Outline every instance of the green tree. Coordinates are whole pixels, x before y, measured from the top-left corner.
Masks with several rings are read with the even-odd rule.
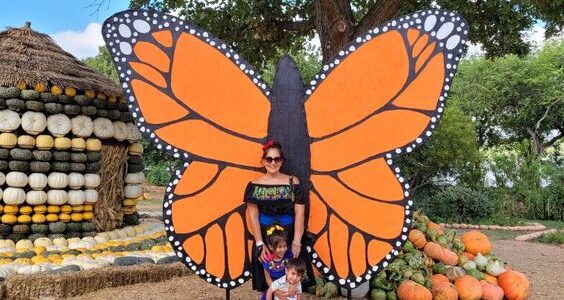
[[[102,74],[108,77],[117,83],[119,83],[118,74],[117,76],[117,71],[113,63],[112,59],[108,50],[105,46],[101,46],[98,48],[99,52],[95,57],[90,57],[83,60],[85,64]]]
[[[213,0],[209,1],[195,0],[130,0],[130,8],[150,8],[165,12],[176,12],[193,23],[212,32],[223,40],[235,46],[244,57],[258,68],[264,68],[266,62],[281,50],[288,52],[303,49],[305,41],[318,34],[324,63],[328,61],[346,44],[360,34],[396,16],[437,5],[445,9],[456,10],[469,22],[471,42],[481,43],[489,56],[501,56],[511,52],[522,56],[528,52],[529,46],[522,39],[522,31],[532,27],[536,21],[544,21],[547,26],[547,33],[552,34],[561,30],[564,23],[564,10],[560,1],[513,0],[509,1],[489,0],[321,0],[308,1],[304,0]]]
[[[564,133],[564,64],[564,41],[548,44],[537,53],[533,53],[524,58],[511,55],[493,60],[489,60],[483,57],[465,61],[460,65],[458,77],[453,86],[451,100],[462,108],[464,112],[471,116],[475,122],[477,131],[479,146],[491,146],[529,139],[536,155],[541,155],[545,149],[559,141]]]

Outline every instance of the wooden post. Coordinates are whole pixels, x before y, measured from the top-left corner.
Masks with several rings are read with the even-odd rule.
[[[352,291],[351,289],[347,289],[347,298],[348,300],[352,300]]]
[[[228,287],[226,290],[226,298],[224,299],[229,300],[230,300],[230,290]]]

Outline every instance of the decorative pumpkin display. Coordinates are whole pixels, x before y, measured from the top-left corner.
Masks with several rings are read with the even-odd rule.
[[[52,189],[47,192],[47,203],[51,205],[62,205],[67,203],[68,201],[68,195],[66,191],[64,190]]]
[[[53,136],[58,137],[62,137],[71,131],[72,127],[71,121],[67,115],[63,114],[57,114],[51,115],[47,118],[47,129]]]
[[[126,124],[128,128],[128,140],[133,143],[134,142],[141,140],[142,137],[140,132],[139,131],[139,130],[135,124],[131,122],[127,123]],[[126,115],[130,116],[129,114]]]
[[[45,191],[41,190],[35,190],[27,192],[26,199],[26,203],[30,205],[40,205],[46,203],[47,199],[47,194]]]
[[[86,141],[82,138],[73,138],[71,141],[71,149],[74,151],[83,151],[86,147]]]
[[[47,119],[43,113],[39,112],[28,111],[23,114],[22,119],[22,129],[29,134],[33,135],[37,135],[43,132],[47,125]]]
[[[482,289],[478,280],[473,277],[469,275],[463,275],[455,279],[454,284],[458,292],[458,296],[460,300],[480,300],[482,293]]]
[[[89,189],[93,189],[97,188],[100,184],[100,176],[97,174],[87,173],[85,174],[84,175],[84,187]]]
[[[424,248],[426,243],[427,243],[425,236],[421,231],[416,229],[412,229],[409,233],[408,238],[413,244],[417,249],[422,249]],[[133,174],[129,174],[126,176],[132,175],[138,173],[134,173]],[[126,178],[126,184],[127,182],[127,176]]]
[[[480,280],[480,285],[482,290],[482,294],[481,299],[484,300],[503,300],[504,294],[504,292],[502,288],[496,285],[491,284],[484,280]]]
[[[406,280],[400,284],[397,290],[397,295],[399,300],[432,300],[432,293],[427,288],[422,285],[410,280]]]
[[[138,143],[132,143],[129,147],[128,151],[130,155],[142,155],[143,153],[143,148],[142,144],[137,142]]]
[[[20,126],[21,122],[20,116],[17,112],[10,110],[6,109],[0,111],[0,132],[10,132],[14,131]]]
[[[503,289],[505,297],[509,300],[522,300],[526,299],[529,291],[529,282],[526,276],[519,272],[511,270],[507,270],[498,276],[498,282],[499,286]]]
[[[67,174],[58,172],[53,172],[48,175],[48,184],[50,188],[55,189],[63,189],[67,187],[69,183],[69,177]]]
[[[84,191],[78,190],[71,190],[67,192],[68,194],[68,204],[73,205],[82,205],[85,201],[85,195]]]
[[[74,172],[69,174],[68,175],[69,179],[69,183],[68,186],[72,189],[79,189],[83,187],[85,182],[84,176],[80,173]]]
[[[465,247],[465,251],[475,255],[479,254],[486,255],[490,253],[492,247],[490,242],[487,236],[480,232],[476,230],[466,231],[462,236],[461,239]]]
[[[6,184],[11,187],[17,187],[22,188],[28,185],[28,177],[25,173],[21,172],[9,172],[6,176]]]
[[[466,274],[465,270],[461,267],[455,266],[450,266],[452,267],[447,267],[445,273],[446,277],[451,281],[453,281],[457,278],[465,275]]]
[[[447,281],[448,282],[443,282],[433,283],[432,288],[432,290],[433,300],[458,300],[458,292],[455,286],[449,282]]]
[[[447,249],[436,243],[432,242],[427,242],[424,248],[424,251],[426,255],[436,260],[438,260],[448,265],[456,265],[458,261],[458,257],[455,252]]]
[[[18,147],[24,148],[27,149],[31,149],[35,147],[35,139],[33,136],[27,135],[20,135],[17,140],[17,143]]]
[[[26,196],[25,190],[21,188],[9,187],[3,191],[2,199],[6,204],[11,205],[19,205],[25,202]],[[6,213],[7,213],[6,208],[5,206],[4,211]]]
[[[114,132],[114,138],[118,140],[119,141],[127,140],[129,136],[129,129],[125,123],[120,121],[115,121],[117,122],[113,122]]]
[[[81,137],[86,138],[91,136],[94,130],[94,123],[90,117],[83,115],[79,115],[74,117],[73,117],[71,121],[72,129],[72,133],[77,137]]]
[[[47,176],[45,174],[39,173],[33,173],[28,176],[28,183],[31,188],[38,191],[42,190],[47,186],[48,180]]]
[[[137,185],[126,185],[124,189],[124,196],[127,198],[136,198],[142,195],[143,192],[141,186]]]
[[[72,144],[70,139],[66,137],[56,137],[54,141],[54,148],[57,150],[65,150],[70,149]]]
[[[0,133],[0,147],[6,148],[10,149],[15,147],[17,143],[17,137],[15,134],[11,133],[3,132],[5,133]]]
[[[36,148],[38,148],[40,150],[50,150],[52,147],[53,149],[54,141],[54,140],[52,136],[48,135],[38,135],[36,139]],[[1,139],[1,133],[0,135],[0,141]]]
[[[96,203],[98,200],[98,193],[96,190],[92,189],[87,189],[85,190],[84,191],[85,199],[85,203]]]
[[[89,151],[101,151],[102,147],[102,144],[100,140],[95,138],[88,138],[86,141],[86,150]]]
[[[96,118],[93,122],[93,129],[94,135],[98,138],[102,139],[106,139],[113,138],[114,136],[114,129],[112,121],[107,118],[105,118],[99,117],[101,118]]]

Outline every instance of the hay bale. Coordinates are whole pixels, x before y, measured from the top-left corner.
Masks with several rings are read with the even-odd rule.
[[[99,172],[101,183],[98,189],[99,196],[98,200],[95,204],[94,210],[95,212],[93,221],[97,231],[110,231],[120,227],[122,225],[123,215],[121,207],[124,196],[123,186],[125,185],[124,180],[128,155],[128,148],[129,144],[124,142],[112,142],[107,141],[103,144],[101,152],[102,156],[101,165],[101,169]]]
[[[123,267],[117,267],[113,266],[97,269],[58,274],[50,274],[42,273],[31,275],[16,275],[9,278],[6,282],[4,288],[4,298],[12,300],[22,300],[46,298],[51,299],[56,299],[72,297],[96,291],[101,289],[148,282],[158,282],[168,280],[175,277],[186,276],[192,273],[184,264],[178,262],[173,264],[161,265],[142,265]]]

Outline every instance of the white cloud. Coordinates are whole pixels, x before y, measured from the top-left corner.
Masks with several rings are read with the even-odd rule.
[[[98,55],[98,47],[105,44],[101,34],[101,25],[98,23],[89,23],[84,30],[80,31],[69,30],[50,34],[57,44],[66,51],[81,59],[87,57]]]

